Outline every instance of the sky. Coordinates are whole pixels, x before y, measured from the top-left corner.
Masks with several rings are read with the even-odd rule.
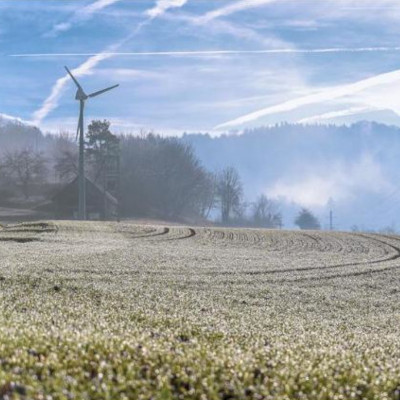
[[[91,100],[87,108],[87,119],[108,118],[116,130],[128,133],[151,130],[164,135],[186,132],[205,132],[218,133],[285,121],[307,123],[340,123],[368,119],[400,125],[400,44],[397,39],[400,32],[400,2],[394,0],[192,0],[0,0],[0,113],[31,122],[45,131],[75,130],[77,111],[74,83],[66,76],[64,65],[73,69],[85,90],[91,92],[119,83],[119,88]]]

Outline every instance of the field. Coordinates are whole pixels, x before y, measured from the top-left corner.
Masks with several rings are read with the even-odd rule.
[[[299,232],[176,227],[107,223],[49,222],[14,225],[0,228],[0,399],[196,399],[200,400],[267,399],[344,399],[400,399],[400,237],[345,233]]]

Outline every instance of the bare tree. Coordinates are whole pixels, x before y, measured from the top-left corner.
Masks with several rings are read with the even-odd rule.
[[[274,202],[268,199],[265,195],[261,195],[253,205],[253,211],[252,216],[254,225],[257,227],[274,228],[278,228],[282,226],[282,218],[281,214],[278,210]]]
[[[227,167],[219,174],[218,178],[218,182],[217,191],[219,199],[221,210],[221,218],[223,223],[229,223],[230,219],[234,213],[240,212],[241,208],[240,209],[243,192],[243,189],[239,174],[235,168],[231,167]]]
[[[216,207],[217,197],[217,188],[218,178],[215,173],[205,173],[203,181],[201,187],[199,191],[199,204],[200,216],[205,219],[208,219],[212,210]]]
[[[161,218],[175,219],[188,218],[203,218],[207,216],[214,205],[214,178],[201,165],[190,146],[175,138],[164,138],[153,134],[143,135],[137,136],[121,137],[121,195],[124,215],[143,215]]]
[[[15,195],[15,189],[16,187],[14,183],[13,184],[13,180],[8,174],[8,172],[5,164],[5,160],[1,159],[0,160],[0,203],[3,204],[7,204]]]
[[[77,176],[78,172],[78,148],[75,143],[70,140],[67,135],[60,134],[57,138],[53,146],[52,153],[53,151],[54,169],[57,176],[58,181],[62,182],[66,182],[71,181]]]
[[[13,180],[16,185],[21,187],[25,199],[29,199],[32,185],[41,183],[45,180],[46,174],[46,160],[42,153],[36,153],[31,150],[27,149],[20,151],[16,151],[12,153],[7,153],[5,156],[5,160],[3,166],[9,178]]]

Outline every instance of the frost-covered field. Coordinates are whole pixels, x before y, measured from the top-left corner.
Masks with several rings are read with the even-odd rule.
[[[24,398],[29,399],[225,399],[327,399],[400,399],[400,237],[314,232],[307,233],[275,231],[139,226],[135,224],[58,222],[54,223],[11,226],[0,230],[0,399]]]

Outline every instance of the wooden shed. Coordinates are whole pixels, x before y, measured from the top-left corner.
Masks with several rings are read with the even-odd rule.
[[[92,181],[86,177],[86,202],[87,220],[118,220],[119,205],[118,201],[114,196]],[[52,199],[52,203],[51,207],[54,213],[56,219],[78,219],[78,199],[79,189],[78,178],[75,178],[72,182],[63,187]]]

